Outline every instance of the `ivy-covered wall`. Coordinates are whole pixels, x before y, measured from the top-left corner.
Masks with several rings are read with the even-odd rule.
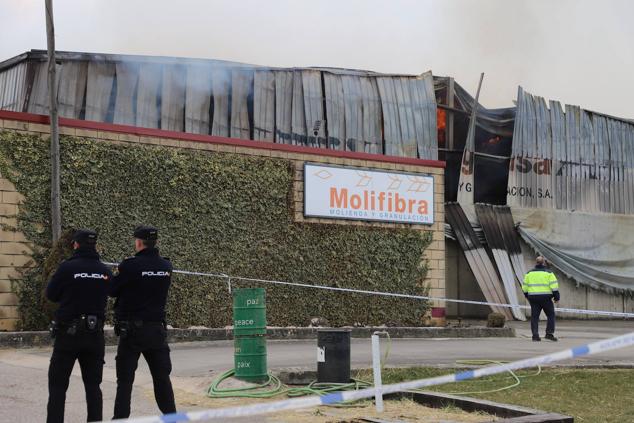
[[[62,185],[63,228],[89,227],[98,230],[102,258],[116,262],[133,253],[132,228],[139,223],[152,224],[159,228],[161,253],[172,260],[176,269],[221,272],[234,275],[406,293],[425,293],[423,283],[427,269],[422,254],[431,241],[431,232],[362,226],[293,222],[292,206],[293,170],[291,160],[226,153],[195,151],[169,147],[111,143],[73,137],[61,137]],[[18,227],[37,248],[34,255],[37,265],[14,283],[19,297],[22,329],[41,329],[47,324],[49,308],[40,295],[45,281],[43,263],[50,252],[49,175],[48,142],[40,136],[8,131],[0,131],[0,173],[12,181],[25,198],[18,215]],[[307,326],[313,316],[325,318],[333,326],[358,324],[419,325],[428,306],[424,302],[267,285],[267,310],[269,324]],[[204,325],[214,327],[231,325],[231,299],[224,281],[206,278],[175,275],[168,306],[168,320],[174,326]],[[234,287],[247,285],[234,283]]]

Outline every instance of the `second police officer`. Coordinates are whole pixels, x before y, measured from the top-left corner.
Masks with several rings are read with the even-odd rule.
[[[96,248],[97,234],[94,230],[83,229],[75,232],[72,239],[74,252],[72,256],[61,264],[52,277],[46,288],[46,297],[53,302],[60,304],[55,314],[55,320],[51,325],[51,334],[54,339],[54,346],[48,373],[49,398],[47,408],[47,423],[62,423],[64,419],[66,393],[75,361],[79,361],[87,402],[87,421],[102,421],[102,393],[100,387],[102,380],[105,347],[103,328],[108,289],[112,274],[106,266],[101,263]]]
[[[165,414],[176,412],[173,390],[169,376],[172,369],[169,349],[166,337],[165,307],[171,281],[172,265],[168,259],[161,257],[156,246],[158,238],[158,229],[150,226],[139,226],[134,231],[136,255],[123,261],[118,267],[118,273],[111,284],[110,295],[116,298],[115,308],[116,330],[119,336],[119,341],[116,359],[117,389],[114,410],[114,419],[129,417],[132,388],[139,357],[142,353],[152,374],[155,398],[160,411]]]

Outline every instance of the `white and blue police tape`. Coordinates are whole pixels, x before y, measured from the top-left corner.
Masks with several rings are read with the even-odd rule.
[[[347,391],[331,393],[323,396],[314,396],[241,406],[177,413],[159,416],[152,416],[126,419],[120,422],[135,423],[150,423],[196,421],[201,421],[258,415],[270,413],[332,404],[374,397],[377,390],[373,387],[355,391]],[[634,345],[634,331],[627,334],[553,353],[500,365],[481,368],[448,375],[383,386],[381,390],[384,395],[437,385],[467,380],[496,374],[512,370],[534,367],[568,359],[605,352]]]
[[[326,286],[322,285],[315,285],[304,283],[270,280],[235,276],[219,273],[210,273],[180,270],[173,270],[173,273],[214,278],[224,280],[230,285],[231,281],[237,281],[269,284],[291,286],[351,293],[402,298],[432,301],[438,301],[467,304],[513,308],[530,309],[531,306],[468,300],[465,300],[409,294],[396,293],[348,288]],[[634,318],[634,313],[567,308],[554,308],[558,312],[620,318]],[[104,264],[109,265],[116,266],[116,263],[104,262]]]

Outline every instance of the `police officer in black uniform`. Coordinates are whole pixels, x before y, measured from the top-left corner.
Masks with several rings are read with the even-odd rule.
[[[93,230],[83,229],[75,232],[72,239],[74,251],[72,257],[62,263],[52,277],[46,289],[46,295],[49,300],[60,304],[55,314],[55,320],[51,324],[51,334],[54,338],[54,347],[48,374],[49,396],[47,408],[47,423],[63,422],[66,393],[75,360],[79,361],[86,394],[88,421],[102,421],[102,393],[100,387],[102,380],[105,347],[103,330],[104,316],[109,286],[113,274],[100,260],[95,248],[98,234]]]
[[[115,329],[119,337],[119,342],[116,359],[117,387],[113,419],[129,418],[132,387],[139,357],[142,353],[150,369],[153,380],[155,398],[160,411],[165,414],[176,412],[173,390],[169,376],[172,368],[166,336],[165,307],[171,281],[172,265],[169,260],[160,256],[157,247],[158,229],[150,226],[139,226],[134,231],[136,255],[123,261],[118,268],[119,273],[112,281],[110,295],[117,298],[115,305]]]

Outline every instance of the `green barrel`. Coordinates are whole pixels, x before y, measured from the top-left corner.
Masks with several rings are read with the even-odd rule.
[[[257,335],[266,335],[266,318],[265,289],[261,288],[251,288],[247,289],[237,289],[233,291],[233,299],[234,337]]]
[[[250,382],[263,382],[268,378],[267,365],[266,337],[262,336],[251,336],[249,337],[240,337],[234,339],[234,348],[235,346],[234,360],[235,378]]]

